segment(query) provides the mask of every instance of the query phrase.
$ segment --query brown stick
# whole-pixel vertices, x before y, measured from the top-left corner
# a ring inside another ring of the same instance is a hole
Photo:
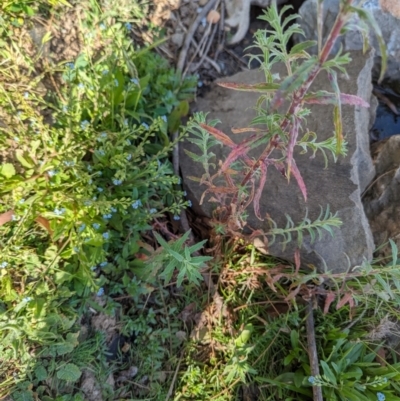
[[[316,345],[315,336],[314,322],[313,313],[313,302],[314,298],[313,295],[307,305],[307,314],[306,323],[307,335],[308,351],[311,370],[311,375],[314,377],[319,376],[319,364]],[[322,392],[322,388],[319,386],[313,386],[313,401],[323,401]]]

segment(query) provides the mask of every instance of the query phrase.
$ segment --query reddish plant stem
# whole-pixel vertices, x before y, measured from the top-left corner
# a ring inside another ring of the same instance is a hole
[[[333,27],[323,48],[319,56],[318,63],[311,71],[307,79],[299,89],[294,94],[286,116],[290,116],[295,115],[300,109],[304,97],[328,58],[337,39],[347,19],[347,8],[352,5],[354,0],[347,0],[340,10]],[[240,186],[245,187],[255,172],[260,166],[270,155],[279,143],[279,135],[275,134],[268,145],[243,179]],[[281,124],[280,129],[282,132],[286,130],[290,123],[290,117],[285,117]],[[238,199],[237,193],[231,202],[236,204]]]

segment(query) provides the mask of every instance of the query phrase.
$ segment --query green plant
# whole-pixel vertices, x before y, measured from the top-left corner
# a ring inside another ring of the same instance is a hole
[[[290,372],[285,373],[273,379],[266,378],[265,382],[275,385],[283,389],[289,389],[294,393],[298,392],[298,399],[305,399],[301,396],[309,386],[321,386],[324,399],[335,401],[353,399],[365,401],[370,400],[399,400],[398,394],[399,389],[396,383],[400,374],[399,369],[400,365],[396,363],[385,366],[381,366],[377,352],[381,346],[371,349],[365,341],[355,341],[348,338],[348,330],[340,331],[336,329],[325,334],[321,346],[321,357],[320,364],[322,372],[320,376],[310,376],[310,368],[305,359],[298,355],[296,359],[299,368],[294,373]],[[298,342],[292,341],[292,346],[298,350]]]
[[[249,57],[258,60],[265,75],[265,82],[251,85],[234,83],[219,83],[224,87],[236,90],[261,93],[256,108],[258,115],[252,122],[253,127],[240,129],[252,133],[240,143],[236,143],[228,136],[214,127],[215,121],[206,125],[204,116],[198,116],[189,124],[188,131],[196,136],[188,139],[199,146],[202,152],[201,156],[189,154],[194,160],[203,164],[205,172],[201,178],[191,177],[207,187],[200,202],[201,203],[206,194],[212,194],[212,200],[223,206],[217,209],[215,218],[227,227],[227,232],[237,233],[244,227],[247,216],[245,211],[252,202],[255,216],[262,220],[259,204],[263,189],[267,182],[267,169],[273,167],[289,179],[294,176],[306,202],[307,190],[293,155],[296,146],[300,146],[304,151],[321,152],[326,162],[328,153],[335,158],[346,153],[346,144],[342,132],[341,109],[342,104],[347,104],[368,107],[367,103],[357,96],[340,93],[337,80],[337,70],[346,74],[345,65],[351,61],[349,55],[340,53],[330,58],[333,46],[337,38],[347,30],[351,15],[356,12],[365,21],[370,22],[377,32],[382,50],[382,54],[386,54],[379,29],[369,14],[360,8],[353,6],[354,0],[342,0],[339,13],[334,25],[323,46],[320,37],[318,53],[315,57],[307,52],[308,48],[318,44],[314,41],[306,41],[298,44],[288,50],[289,38],[294,34],[304,35],[298,24],[288,24],[298,16],[294,13],[282,21],[283,15],[290,7],[286,6],[278,13],[276,5],[271,6],[260,18],[268,22],[272,29],[256,31],[254,47],[258,48],[261,54]],[[333,137],[323,142],[316,142],[317,134],[308,132],[304,121],[311,111],[305,106],[310,103],[325,104],[334,104],[334,116],[335,132]],[[312,92],[312,85],[317,75],[325,71],[332,86],[332,92],[324,91]],[[229,148],[230,152],[217,168],[211,163],[213,156],[211,149],[217,143]],[[323,220],[318,219],[316,225],[324,229],[330,226],[337,226],[340,222],[327,212]],[[282,78],[272,72],[275,63],[282,63],[286,68],[287,76]],[[297,228],[298,239],[301,243],[301,232],[313,226],[307,218]],[[249,156],[249,152],[257,148],[257,156],[254,160]],[[287,228],[294,228],[294,223],[289,218]],[[292,239],[281,232],[285,237],[284,243]],[[303,130],[305,132],[302,138],[298,137]],[[383,56],[383,72],[386,62]],[[322,0],[317,4],[322,7]]]
[[[191,283],[197,285],[202,279],[200,271],[205,265],[206,262],[212,259],[212,257],[206,256],[192,256],[192,254],[200,250],[207,241],[205,240],[189,247],[184,245],[189,238],[190,232],[187,232],[177,240],[171,243],[167,243],[160,235],[155,232],[154,233],[157,240],[162,247],[160,253],[155,258],[151,259],[153,274],[158,274],[159,269],[162,269],[159,277],[164,280],[165,285],[170,282],[175,270],[178,270],[177,285],[179,288],[185,278]]]
[[[57,82],[57,93],[43,90],[43,75],[37,74],[35,61],[12,38],[0,49],[5,57],[0,77],[1,151],[0,215],[1,247],[0,274],[0,396],[6,395],[14,388],[16,400],[38,388],[42,388],[45,382],[53,382],[53,397],[63,394],[65,382],[78,382],[83,366],[93,368],[95,352],[104,352],[104,346],[96,341],[87,361],[79,362],[84,353],[75,339],[79,329],[78,323],[89,308],[104,313],[124,315],[122,333],[140,332],[140,318],[142,327],[151,324],[155,326],[142,353],[146,355],[145,366],[140,375],[150,374],[152,368],[160,369],[165,362],[166,350],[160,350],[170,334],[150,312],[142,315],[151,286],[137,278],[133,269],[153,269],[141,259],[141,234],[152,228],[151,223],[169,213],[176,216],[187,203],[168,157],[175,143],[169,139],[169,124],[179,125],[187,102],[197,86],[193,77],[180,81],[179,76],[148,49],[136,50],[128,36],[130,26],[119,21],[111,23],[88,1],[84,6],[86,17],[79,28],[85,39],[83,52],[78,58],[46,70]],[[32,375],[34,357],[51,365],[45,379],[43,368],[27,383],[26,376]],[[79,394],[68,393],[68,399],[79,399]],[[128,326],[131,320],[138,321],[134,329]],[[121,303],[117,300],[120,295],[129,299]],[[61,384],[60,394],[54,394]]]

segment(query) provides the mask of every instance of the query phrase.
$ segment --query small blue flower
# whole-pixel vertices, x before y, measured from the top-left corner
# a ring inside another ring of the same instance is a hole
[[[87,170],[90,172],[92,172],[93,168],[91,165],[87,165]]]
[[[70,62],[69,62],[65,64],[67,68],[72,69],[74,69],[75,65],[74,67],[74,63]]]
[[[388,381],[387,377],[384,377],[383,379],[383,383],[386,384]]]
[[[188,207],[192,207],[192,203],[189,199],[187,202],[188,203]]]
[[[68,107],[65,105],[63,105],[62,110],[65,114],[68,110]]]
[[[8,265],[8,263],[4,261],[4,263],[3,261],[0,265],[0,269],[3,269],[7,267]]]
[[[93,222],[92,227],[97,230],[98,229],[100,228],[100,224],[98,223],[94,223]]]
[[[115,178],[112,180],[113,184],[117,186],[122,184],[123,180],[119,179],[115,179]]]
[[[176,215],[174,215],[173,219],[177,221],[180,220],[180,216]]]
[[[83,222],[78,228],[78,232],[81,233],[86,227],[86,226]]]
[[[136,78],[131,78],[130,81],[131,82],[136,85],[140,84],[139,83],[138,79]]]
[[[187,192],[185,191],[183,191],[183,196],[186,197],[187,196]]]
[[[126,160],[129,161],[132,159],[132,156],[133,155],[129,154],[126,156]]]
[[[81,129],[85,130],[89,125],[90,124],[89,121],[85,120],[83,121],[82,121],[80,125],[81,127]]]
[[[157,159],[158,168],[161,168],[162,164],[161,164],[160,160]]]
[[[119,86],[119,83],[117,79],[114,79],[114,86],[117,87]]]
[[[91,179],[88,180],[89,185],[91,185],[93,182],[93,180]]]
[[[98,171],[97,174],[98,176],[102,176],[103,172],[102,174],[102,171]]]
[[[314,384],[315,382],[315,377],[311,376],[308,378],[308,382],[311,384]]]
[[[167,118],[164,114],[161,118],[164,122],[167,122]]]
[[[21,204],[23,204],[25,201],[25,199],[21,198],[23,199],[20,199],[18,203]]]
[[[142,203],[140,199],[135,201],[132,203],[132,208],[135,209],[136,209],[140,206],[142,206]]]
[[[94,201],[98,200],[97,199],[97,197],[95,196],[91,199]]]
[[[103,214],[103,219],[106,220],[110,219],[112,216],[112,214],[105,214],[104,216]]]
[[[93,266],[89,269],[92,271],[96,270],[97,266]]]
[[[106,132],[102,132],[98,138],[97,137],[97,141],[99,141],[99,142],[107,138],[107,134]]]
[[[113,207],[110,208],[111,212],[115,213],[116,211],[117,213],[117,209]]]
[[[126,24],[125,22],[125,26],[127,30],[131,30],[132,28],[132,27],[131,23],[127,22]]]
[[[97,187],[97,191],[99,192],[103,192],[105,190],[101,187]]]
[[[199,88],[203,86],[203,82],[202,81],[198,81],[197,85]]]
[[[181,183],[181,179],[179,176],[178,179],[177,184],[180,185]]]
[[[105,151],[102,149],[96,151],[100,156],[104,156],[105,155]]]
[[[100,263],[100,267],[104,267],[107,266],[108,262],[107,261],[103,261],[105,262]]]
[[[14,141],[19,142],[19,138],[18,137],[14,137]]]
[[[74,252],[77,253],[79,252],[79,248],[75,246],[76,247],[73,247]]]
[[[101,30],[105,30],[106,29],[106,25],[104,23],[100,23],[99,26]]]
[[[128,118],[125,118],[123,124],[125,125],[123,126],[128,126],[129,122]]]
[[[56,175],[57,173],[57,171],[55,170],[50,170],[46,173],[48,173],[49,177],[52,177]]]
[[[384,394],[380,392],[379,393],[378,391],[377,396],[378,401],[385,401],[386,398]]]
[[[157,209],[153,208],[148,211],[150,212],[148,213],[153,214],[157,212]]]
[[[103,296],[104,294],[104,289],[102,286],[98,291],[96,295],[99,297]]]
[[[27,99],[29,98],[29,93],[28,92],[24,92],[24,98]]]
[[[31,301],[33,299],[30,297],[25,297],[25,299],[24,297],[22,301],[25,303],[27,303]]]
[[[57,216],[60,216],[64,214],[66,210],[65,208],[61,208],[61,209],[56,208],[55,207],[54,212]]]
[[[70,167],[74,166],[75,162],[73,161],[64,161],[64,165],[68,167]]]
[[[106,69],[102,71],[102,75],[108,75],[109,71],[110,70]]]
[[[103,238],[106,240],[107,240],[111,237],[110,236],[109,232],[106,232],[102,234]]]
[[[141,124],[143,128],[144,127],[147,131],[149,129],[149,125],[144,122]]]
[[[91,205],[91,201],[90,200],[86,200],[85,202],[84,200],[84,205],[86,206],[90,206]]]
[[[126,141],[126,142],[128,146],[131,146],[131,142],[128,138]]]
[[[78,89],[84,89],[85,87],[86,86],[82,83],[79,83],[78,85]]]

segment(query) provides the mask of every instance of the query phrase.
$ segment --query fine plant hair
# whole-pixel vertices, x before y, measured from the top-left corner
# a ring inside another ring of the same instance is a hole
[[[346,74],[345,66],[351,61],[351,57],[340,50],[336,55],[330,56],[336,41],[344,32],[360,28],[365,40],[369,25],[375,30],[382,53],[382,77],[386,67],[385,47],[380,30],[373,18],[366,10],[353,5],[354,0],[341,0],[339,13],[333,26],[323,44],[320,29],[318,41],[305,41],[297,44],[288,51],[288,41],[293,34],[305,36],[298,23],[288,24],[299,16],[295,13],[283,20],[283,15],[291,6],[284,6],[279,13],[275,3],[259,18],[267,21],[271,28],[257,31],[253,47],[261,51],[249,58],[258,60],[265,75],[265,82],[250,85],[230,82],[218,83],[223,87],[235,90],[260,93],[260,97],[256,105],[257,115],[253,120],[250,127],[235,129],[234,133],[250,133],[242,142],[236,143],[227,135],[215,127],[217,121],[206,122],[205,114],[198,114],[189,122],[187,130],[193,135],[187,139],[200,148],[201,154],[187,153],[193,160],[202,164],[205,171],[201,178],[188,177],[207,187],[200,201],[202,203],[206,195],[211,195],[210,201],[220,204],[215,213],[216,219],[224,224],[228,232],[237,234],[246,225],[246,208],[252,204],[256,218],[263,220],[260,208],[260,200],[267,181],[267,169],[275,168],[289,181],[293,175],[306,202],[307,189],[294,157],[294,148],[299,145],[303,153],[311,151],[313,156],[318,152],[322,153],[326,167],[328,163],[327,154],[331,154],[334,160],[347,154],[346,143],[343,133],[341,110],[342,104],[369,107],[368,103],[358,96],[341,93],[338,84],[338,72]],[[333,105],[334,135],[326,141],[318,142],[318,133],[309,132],[305,126],[306,118],[310,113],[309,104]],[[329,204],[314,223],[306,216],[295,231],[301,246],[302,231],[308,231],[312,239],[324,229],[333,234],[328,227],[338,227],[341,223],[335,214],[329,213]],[[271,231],[261,235],[284,235],[284,244],[291,240],[290,231],[295,225],[288,215],[286,230],[278,229],[270,216]],[[333,91],[312,91],[312,84],[320,72],[326,72]],[[216,166],[211,148],[217,144],[228,147],[230,151],[228,156]],[[275,63],[282,63],[286,68],[287,76],[282,78],[272,72]],[[322,24],[322,12],[323,0],[318,0],[318,27]],[[350,18],[357,13],[361,20],[357,27]],[[312,55],[306,50],[317,45],[318,55]],[[257,148],[259,156],[253,159],[248,153]]]

